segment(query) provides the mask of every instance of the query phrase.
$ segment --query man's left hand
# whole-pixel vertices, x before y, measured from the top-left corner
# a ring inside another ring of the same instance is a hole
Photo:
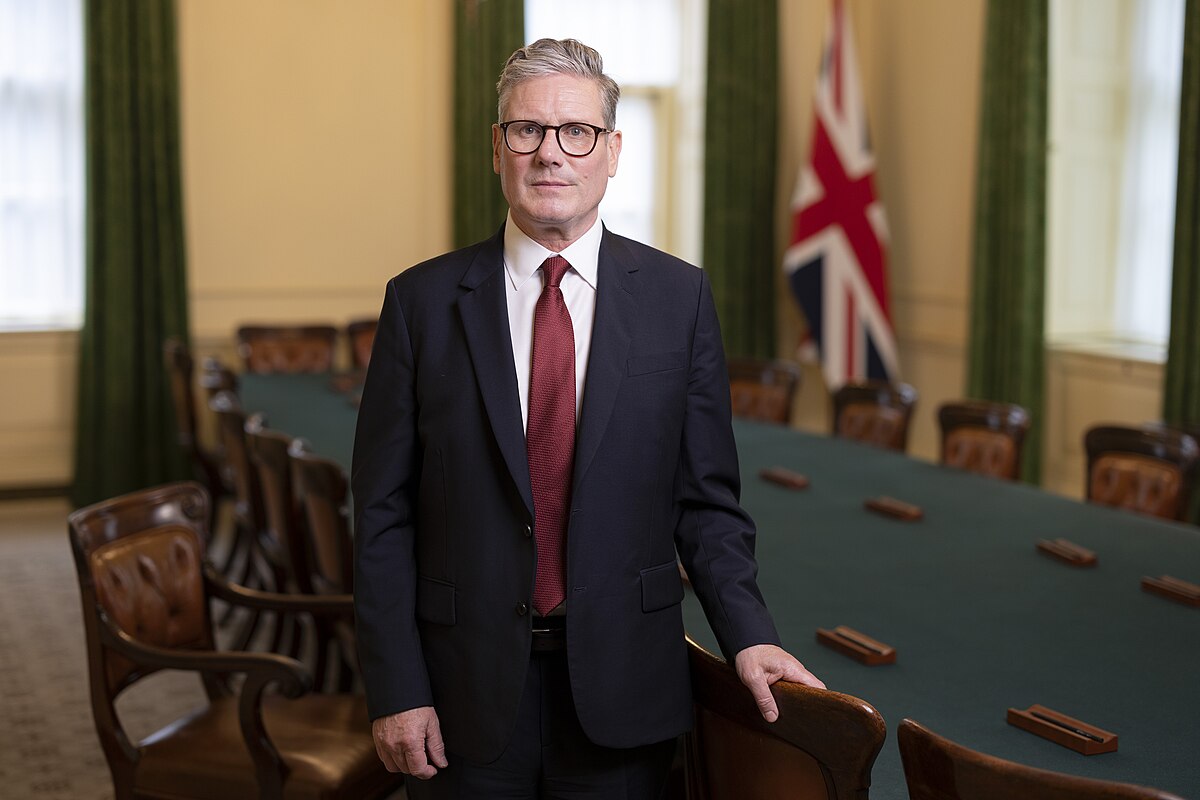
[[[826,688],[825,684],[810,672],[794,657],[778,646],[762,644],[749,647],[738,652],[735,658],[735,668],[740,680],[750,691],[766,722],[774,722],[779,716],[776,702],[769,689],[770,685],[780,680],[799,683],[816,688]]]

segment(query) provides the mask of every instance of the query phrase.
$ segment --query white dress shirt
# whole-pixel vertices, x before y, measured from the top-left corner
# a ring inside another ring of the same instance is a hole
[[[576,412],[577,423],[582,404],[595,312],[599,248],[604,230],[599,218],[585,234],[560,253],[554,253],[531,239],[515,224],[510,213],[506,223],[504,237],[504,264],[506,272],[507,306],[523,424],[527,426],[535,306],[543,288],[542,263],[551,256],[560,255],[572,265],[559,283],[573,325],[575,354]]]

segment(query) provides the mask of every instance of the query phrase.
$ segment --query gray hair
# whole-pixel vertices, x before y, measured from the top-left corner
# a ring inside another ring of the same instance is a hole
[[[529,79],[559,75],[574,75],[595,81],[600,91],[605,128],[614,129],[616,124],[616,109],[620,94],[620,88],[614,80],[603,72],[603,60],[598,51],[574,39],[558,40],[543,38],[517,50],[508,58],[497,83],[499,120],[503,122],[503,111],[515,86]]]

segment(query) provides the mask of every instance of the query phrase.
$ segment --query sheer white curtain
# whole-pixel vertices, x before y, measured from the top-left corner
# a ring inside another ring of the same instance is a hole
[[[0,0],[0,330],[78,327],[82,310],[84,246],[84,149],[82,0]]]
[[[1141,0],[1136,6],[1132,32],[1127,127],[1117,245],[1114,321],[1117,332],[1134,339],[1165,344],[1168,337],[1178,143],[1178,114],[1182,60],[1184,0]]]

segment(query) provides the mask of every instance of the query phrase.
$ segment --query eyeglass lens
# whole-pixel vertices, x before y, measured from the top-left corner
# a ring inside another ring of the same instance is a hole
[[[583,156],[590,154],[594,148],[597,140],[597,132],[593,127],[580,123],[568,123],[558,126],[546,126],[530,121],[519,120],[509,123],[505,129],[506,143],[513,152],[520,154],[532,153],[540,147],[548,129],[554,128],[560,148],[568,155]]]

